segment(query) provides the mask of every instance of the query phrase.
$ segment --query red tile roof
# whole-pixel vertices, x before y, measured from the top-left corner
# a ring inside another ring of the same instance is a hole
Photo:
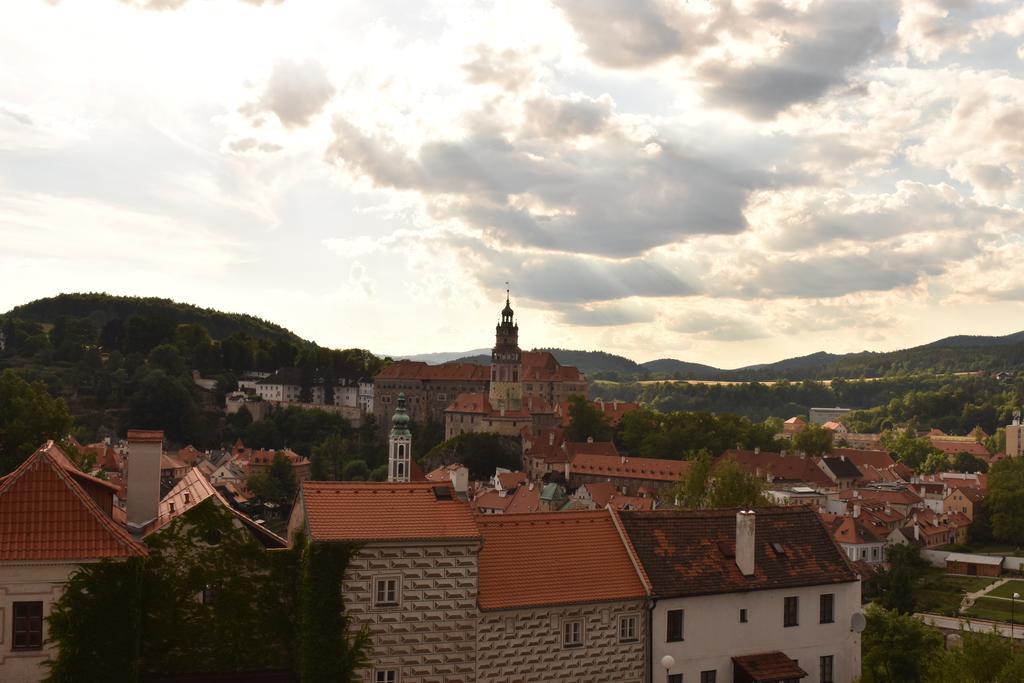
[[[841,448],[834,448],[831,453],[832,456],[845,456],[847,460],[851,461],[859,468],[863,466],[869,466],[879,469],[883,469],[892,466],[895,462],[888,451],[867,449]]]
[[[302,483],[302,501],[308,533],[314,541],[460,540],[480,538],[469,504],[459,500],[439,500],[435,494],[435,486],[451,490],[449,486],[430,483],[307,482]]]
[[[523,381],[566,381],[581,382],[585,381],[585,375],[575,367],[561,365],[550,352],[542,351],[525,351],[521,353],[522,376]]]
[[[857,580],[855,573],[815,512],[808,507],[770,507],[756,509],[755,542],[755,573],[751,576],[743,576],[735,562],[736,509],[631,511],[618,514],[658,597],[677,597],[840,583]],[[783,552],[777,552],[772,544],[779,544]]]
[[[561,605],[644,598],[647,593],[609,511],[596,511],[543,513],[477,518],[483,540],[479,561],[479,606],[484,610],[519,608],[544,605]]]
[[[582,452],[573,457],[570,464],[570,476],[587,475],[614,478],[640,479],[670,483],[679,481],[688,470],[690,465],[688,461],[647,458],[634,458],[625,456],[593,454]]]
[[[923,500],[919,495],[908,489],[895,490],[864,488],[843,490],[838,493],[838,499],[843,501],[858,502],[862,501],[867,502],[896,504],[901,505],[919,505]]]
[[[128,442],[149,442],[162,443],[163,441],[164,434],[162,430],[152,430],[130,429],[128,432]]]
[[[138,543],[93,500],[72,475],[47,449],[39,449],[0,483],[0,561],[73,561],[146,555],[146,549]]]
[[[875,529],[856,518],[847,516],[831,516],[823,517],[823,521],[829,529],[833,539],[840,543],[855,544],[867,544],[883,542],[884,538],[880,538]]]
[[[797,662],[779,651],[735,657],[731,658],[735,665],[746,673],[754,683],[776,683],[780,681],[794,680],[806,677],[808,673],[799,667]]]
[[[590,406],[601,412],[610,426],[615,427],[619,425],[624,415],[640,407],[640,403],[613,400],[607,401],[597,399],[589,402]],[[555,408],[555,414],[561,418],[560,424],[564,427],[570,426],[572,421],[569,409],[569,401],[564,401]]]
[[[984,459],[991,457],[989,451],[981,444],[975,441],[973,437],[930,437],[931,445],[948,455],[954,455],[964,452],[977,457]]]
[[[460,393],[451,404],[446,407],[445,412],[482,415],[490,416],[498,419],[503,418],[528,418],[537,413],[551,413],[551,407],[541,399],[533,397],[524,398],[520,408],[515,410],[507,409],[503,412],[499,409],[494,408],[490,403],[487,393]]]
[[[615,510],[648,510],[653,509],[654,498],[620,494],[614,484],[610,482],[592,482],[580,487],[586,489],[597,508],[603,508],[610,504]]]
[[[433,365],[418,361],[399,360],[392,363],[385,367],[375,376],[375,380],[384,379],[399,379],[465,381],[488,381],[490,376],[489,367],[472,363],[456,362]]]
[[[501,487],[505,489],[510,489],[526,482],[527,476],[525,472],[517,471],[511,471],[509,472],[503,472],[496,475],[496,478]]]
[[[744,470],[760,479],[765,479],[770,476],[773,481],[805,482],[824,487],[833,487],[834,483],[817,465],[814,459],[793,454],[782,455],[781,453],[746,450],[727,450],[717,459],[715,463],[732,460],[739,464]]]

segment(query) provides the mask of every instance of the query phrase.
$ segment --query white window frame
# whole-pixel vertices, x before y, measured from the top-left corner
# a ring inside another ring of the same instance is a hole
[[[578,618],[564,619],[561,626],[562,634],[562,644],[563,648],[570,648],[574,649],[583,647],[583,624],[582,619]]]
[[[398,673],[397,669],[380,669],[374,671],[374,683],[398,683]]]
[[[637,615],[622,615],[619,619],[619,643],[632,643],[639,642],[639,620]]]
[[[375,578],[373,582],[373,605],[376,607],[396,607],[400,605],[401,599],[401,583],[400,576],[381,576]],[[383,585],[383,600],[379,598],[381,597],[381,585]],[[387,585],[393,581],[393,588]],[[393,600],[387,600],[390,596]]]

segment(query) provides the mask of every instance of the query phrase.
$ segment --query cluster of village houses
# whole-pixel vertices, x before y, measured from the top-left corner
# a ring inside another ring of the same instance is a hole
[[[47,442],[0,482],[0,681],[37,681],[45,675],[40,663],[52,654],[45,619],[70,575],[85,563],[145,555],[144,541],[207,500],[223,507],[267,551],[285,548],[301,526],[310,543],[357,543],[359,549],[341,582],[352,626],[370,629],[370,666],[358,672],[360,680],[375,683],[502,681],[665,681],[669,683],[850,682],[860,675],[861,580],[886,559],[886,547],[897,542],[929,548],[963,541],[988,484],[984,474],[946,472],[919,477],[875,444],[862,443],[815,458],[799,453],[729,450],[719,455],[764,481],[775,506],[746,510],[676,510],[663,492],[687,474],[687,461],[631,457],[611,442],[568,441],[568,396],[586,394],[586,377],[542,352],[520,352],[511,307],[505,304],[490,367],[458,363],[435,366],[399,361],[374,378],[370,408],[387,421],[388,482],[311,482],[309,460],[285,449],[301,489],[284,530],[273,533],[264,520],[274,512],[253,499],[244,482],[271,465],[275,452],[250,449],[240,442],[227,450],[202,453],[190,446],[168,453],[161,431],[130,430],[125,441],[71,446],[95,458],[95,470],[83,473],[57,444]],[[444,419],[449,434],[487,430],[522,438],[522,469],[498,469],[485,481],[471,481],[468,469],[455,461],[424,473],[412,457],[412,420]],[[958,556],[950,568],[965,573],[990,573],[992,560]],[[636,404],[592,401],[613,425]],[[811,415],[854,444],[832,412]],[[790,436],[807,425],[797,417],[784,425]],[[293,394],[283,392],[266,401],[289,401]]]

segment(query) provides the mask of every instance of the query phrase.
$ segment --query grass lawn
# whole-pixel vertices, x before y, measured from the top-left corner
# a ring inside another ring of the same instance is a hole
[[[994,582],[994,579],[982,577],[952,576],[937,568],[930,568],[918,582],[915,588],[915,597],[918,610],[946,614],[953,614],[957,612],[965,593],[978,591]]]
[[[999,597],[1008,598],[1015,592],[1024,596],[1024,580],[1014,580],[1006,583],[990,592],[988,595]],[[1018,600],[1018,606],[1022,603]]]
[[[1009,622],[1011,614],[1011,604],[1009,600],[1004,600],[993,598],[981,598],[976,601],[974,606],[966,612],[966,616]],[[1024,614],[1020,608],[1021,604],[1018,604],[1014,614],[1014,619],[1015,623],[1020,623]]]

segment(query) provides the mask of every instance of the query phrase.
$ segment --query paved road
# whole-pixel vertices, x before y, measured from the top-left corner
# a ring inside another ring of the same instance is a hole
[[[923,619],[925,623],[943,629],[955,631],[961,628],[974,632],[991,632],[995,627],[1005,637],[1011,637],[1011,628],[1010,624],[974,618],[954,617],[925,613],[917,613],[917,616]],[[1024,640],[1024,623],[1016,623],[1013,627],[1013,638],[1019,640]]]

